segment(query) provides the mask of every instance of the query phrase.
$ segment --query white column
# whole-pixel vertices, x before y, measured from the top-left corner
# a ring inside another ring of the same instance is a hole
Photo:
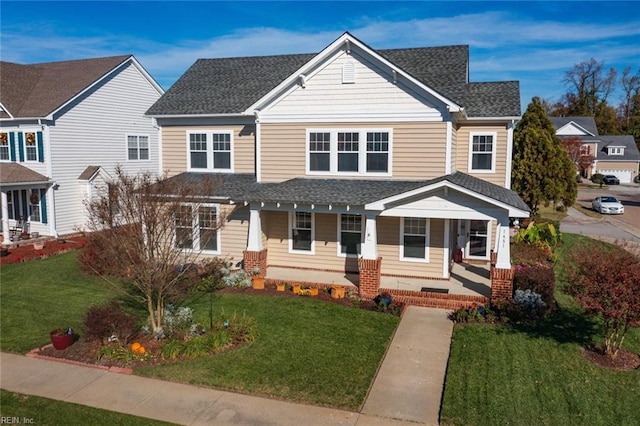
[[[361,248],[361,254],[364,259],[378,259],[377,244],[377,231],[376,218],[377,212],[367,212],[366,214],[365,229],[363,241]]]
[[[263,250],[261,225],[260,210],[252,205],[250,208],[249,229],[248,241],[247,248],[248,251],[259,251]]]
[[[11,243],[10,238],[10,234],[8,218],[9,216],[8,205],[7,192],[3,190],[0,194],[1,197],[2,225],[3,245],[8,245]]]
[[[510,254],[509,222],[507,218],[501,218],[498,225],[496,235],[497,256],[496,261],[496,268],[505,269],[511,269]]]
[[[442,278],[449,278],[450,276],[451,249],[450,244],[450,219],[444,219],[444,247],[443,247],[445,255],[443,259],[442,272]]]

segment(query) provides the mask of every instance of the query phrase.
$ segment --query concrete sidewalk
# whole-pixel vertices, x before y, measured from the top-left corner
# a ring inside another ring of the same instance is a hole
[[[5,353],[0,353],[0,388],[10,391],[38,396],[185,425],[379,425],[438,424],[438,416],[450,343],[452,324],[446,318],[447,311],[427,308],[409,307],[402,319],[361,413],[293,403],[128,375],[87,367]],[[4,417],[13,415],[3,412]],[[34,420],[39,423],[36,413]]]

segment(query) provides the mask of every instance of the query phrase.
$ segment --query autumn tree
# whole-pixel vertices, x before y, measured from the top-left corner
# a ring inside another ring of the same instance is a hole
[[[572,205],[575,200],[573,193],[577,194],[577,186],[574,167],[566,152],[561,146],[559,138],[555,134],[555,129],[544,110],[543,103],[535,96],[514,131],[514,140],[512,174],[512,189],[518,193],[531,209],[533,214],[536,214],[541,203],[562,202],[565,207]]]
[[[567,290],[585,309],[588,315],[601,317],[603,321],[605,342],[605,353],[612,358],[616,357],[624,342],[626,334],[630,327],[640,326],[640,256],[622,248],[601,243],[582,245],[572,251],[565,266],[567,277]]]
[[[86,202],[88,220],[87,227],[91,232],[86,248],[81,257],[82,268],[102,276],[114,284],[117,277],[127,284],[123,291],[147,308],[151,327],[155,332],[163,323],[165,304],[185,293],[186,278],[200,258],[201,250],[217,245],[217,232],[223,222],[219,211],[209,203],[207,195],[212,193],[216,183],[209,179],[186,180],[175,178],[155,177],[149,173],[130,175],[118,168],[113,179],[95,196]]]
[[[577,168],[578,172],[582,173],[590,168],[596,158],[589,153],[583,150],[583,140],[579,137],[573,136],[571,137],[567,137],[561,138],[562,145],[567,153],[568,157]]]

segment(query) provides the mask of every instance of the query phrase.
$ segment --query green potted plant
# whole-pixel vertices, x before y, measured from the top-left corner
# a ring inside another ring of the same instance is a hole
[[[73,343],[74,339],[74,333],[71,327],[65,328],[58,328],[50,332],[50,337],[54,348],[58,350],[62,350],[67,348]]]

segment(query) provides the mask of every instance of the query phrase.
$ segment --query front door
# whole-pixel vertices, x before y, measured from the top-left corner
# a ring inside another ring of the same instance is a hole
[[[478,220],[468,220],[467,222],[468,238],[466,254],[469,258],[488,258],[488,221]]]

